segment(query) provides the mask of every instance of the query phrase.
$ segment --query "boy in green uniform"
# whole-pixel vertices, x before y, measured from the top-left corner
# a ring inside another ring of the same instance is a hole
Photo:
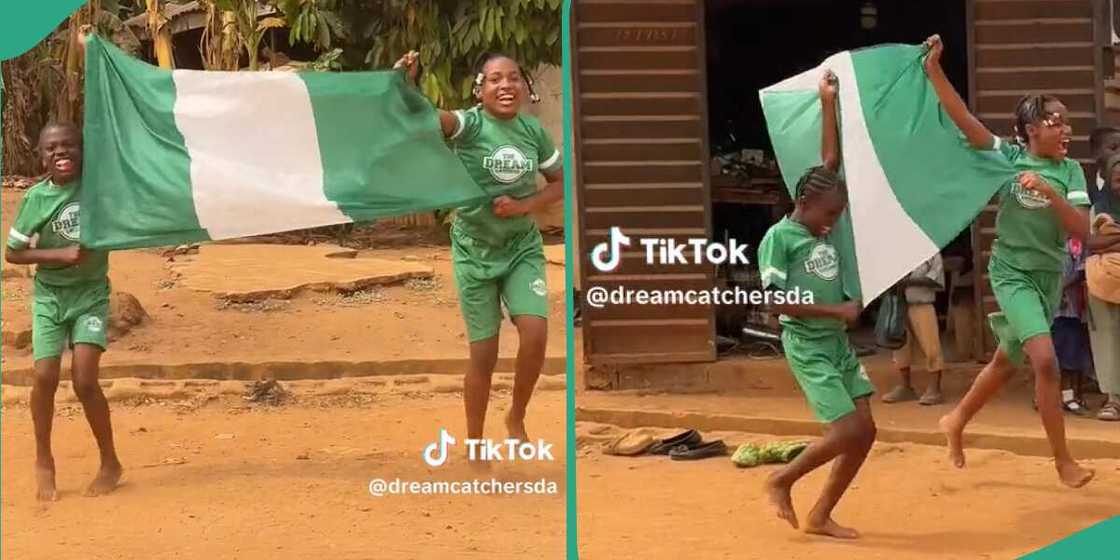
[[[478,185],[493,198],[491,203],[458,210],[451,231],[454,274],[470,342],[470,366],[463,386],[469,439],[482,438],[492,376],[498,356],[498,338],[503,303],[518,331],[519,341],[512,405],[505,419],[510,439],[528,440],[524,422],[526,409],[543,365],[547,340],[548,300],[542,237],[530,214],[560,201],[563,196],[563,168],[560,153],[536,118],[520,113],[524,93],[535,96],[519,65],[510,57],[489,52],[478,61],[474,93],[480,104],[468,110],[438,112],[445,137]],[[407,68],[414,80],[417,69],[417,52],[403,56],[396,67]],[[541,173],[547,181],[545,189],[537,191],[536,174]]]
[[[1089,482],[1095,473],[1078,465],[1067,448],[1060,398],[1060,376],[1050,327],[1060,299],[1067,236],[1085,240],[1089,230],[1087,207],[1090,203],[1083,170],[1077,161],[1067,157],[1073,129],[1067,124],[1068,110],[1057,98],[1047,95],[1027,95],[1017,105],[1015,133],[1020,143],[1012,144],[994,135],[971,114],[942,71],[939,61],[943,46],[938,35],[926,41],[930,48],[924,65],[944,109],[975,149],[996,151],[1022,173],[1001,187],[996,234],[989,266],[990,283],[1001,312],[988,316],[991,327],[999,341],[999,348],[957,407],[940,421],[955,467],[964,468],[963,430],[972,417],[996,394],[1027,357],[1035,374],[1036,403],[1055,459],[1059,479],[1068,486],[1079,487]]]
[[[781,315],[783,349],[794,376],[818,419],[827,425],[824,437],[808,446],[797,458],[769,478],[766,489],[779,517],[786,520],[795,528],[800,527],[790,498],[792,487],[803,476],[836,458],[830,478],[806,523],[805,532],[847,539],[858,538],[858,532],[835,523],[830,515],[857,473],[874,443],[876,431],[868,400],[875,390],[849,343],[845,324],[858,320],[861,303],[847,300],[841,282],[839,254],[827,236],[847,205],[846,187],[836,172],[840,162],[835,104],[837,87],[830,72],[821,80],[823,166],[810,169],[797,184],[795,211],[768,230],[757,251],[764,289],[809,291],[813,295],[812,304],[773,306]]]
[[[53,420],[55,394],[59,381],[62,354],[68,342],[73,350],[72,382],[100,450],[101,468],[86,490],[86,495],[95,496],[112,491],[119,481],[122,469],[114,448],[109,408],[98,381],[99,360],[107,344],[106,334],[109,306],[108,253],[83,250],[78,244],[80,227],[79,199],[82,156],[81,136],[77,128],[69,123],[50,123],[41,131],[38,148],[49,177],[27,191],[7,240],[6,261],[15,264],[36,264],[34,296],[32,307],[35,379],[31,394],[31,407],[36,440],[36,471],[39,501],[56,501],[55,468],[50,439]]]

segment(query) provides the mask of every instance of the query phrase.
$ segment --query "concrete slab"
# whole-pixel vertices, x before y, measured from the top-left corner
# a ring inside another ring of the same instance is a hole
[[[178,256],[169,266],[181,276],[181,284],[193,290],[213,293],[216,297],[238,302],[258,301],[264,299],[286,299],[303,290],[328,291],[356,291],[367,287],[401,282],[413,278],[430,278],[434,274],[432,267],[416,262],[365,257],[352,250],[331,245],[302,246],[253,244],[203,245],[197,255]]]

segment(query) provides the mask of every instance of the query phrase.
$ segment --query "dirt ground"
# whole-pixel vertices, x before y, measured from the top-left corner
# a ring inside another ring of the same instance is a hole
[[[389,247],[359,250],[359,257],[414,261],[433,268],[434,277],[349,294],[302,292],[292,298],[233,305],[182,285],[158,250],[113,252],[110,273],[114,290],[134,294],[150,318],[110,346],[102,366],[233,363],[242,369],[269,363],[313,364],[442,360],[448,370],[421,370],[408,377],[306,382],[311,394],[279,407],[249,407],[239,395],[219,390],[220,396],[201,400],[184,396],[184,381],[106,380],[119,452],[125,468],[124,485],[112,495],[94,499],[79,495],[97,467],[97,450],[70,388],[61,386],[53,437],[61,501],[43,506],[34,500],[32,426],[24,387],[5,386],[2,421],[2,556],[23,559],[64,559],[221,558],[244,559],[302,558],[327,553],[332,558],[562,558],[564,547],[565,404],[562,377],[542,378],[527,418],[529,434],[551,443],[556,462],[496,464],[487,472],[475,472],[454,449],[450,464],[434,469],[422,461],[422,452],[444,427],[457,439],[465,434],[461,388],[467,343],[455,292],[448,247],[426,235],[393,237]],[[422,495],[371,497],[367,485],[375,478],[410,481],[544,481],[556,484],[555,495]],[[3,328],[7,342],[30,328],[31,278],[5,266],[2,295]],[[564,356],[564,270],[553,263],[547,271],[552,313],[547,355],[553,361]],[[509,401],[510,377],[499,367],[486,434],[504,439],[501,419]],[[32,365],[31,349],[4,344],[2,356],[5,384]],[[517,350],[516,330],[506,321],[501,332],[501,357],[512,358]],[[3,225],[12,223],[22,192],[3,189]],[[159,399],[137,397],[160,392]]]
[[[249,408],[239,396],[210,400],[199,409],[183,402],[160,402],[136,405],[113,403],[113,418],[119,453],[125,466],[124,485],[108,497],[86,498],[79,494],[97,468],[97,452],[78,405],[62,405],[55,423],[55,450],[61,499],[46,506],[35,501],[32,472],[33,442],[29,412],[25,406],[5,406],[2,415],[2,491],[3,557],[17,559],[70,559],[223,558],[248,560],[323,556],[342,559],[395,558],[562,558],[564,546],[564,391],[546,391],[536,394],[528,425],[531,436],[554,444],[555,462],[495,463],[489,472],[479,473],[467,466],[454,447],[449,464],[433,469],[421,460],[422,452],[444,426],[454,437],[464,433],[461,395],[421,393],[376,396],[302,398],[290,405]],[[366,487],[374,479],[417,481],[496,480],[534,482],[542,479],[557,483],[556,495],[421,495],[372,497]],[[501,416],[509,401],[508,390],[493,396],[486,434],[501,437]]]
[[[360,255],[392,260],[407,258],[433,267],[434,279],[370,289],[347,297],[332,293],[303,292],[288,300],[269,300],[258,304],[226,305],[207,293],[190,290],[176,283],[167,259],[154,249],[113,252],[110,258],[110,276],[114,290],[134,294],[151,318],[113,345],[103,358],[103,365],[128,364],[176,364],[213,361],[242,362],[340,360],[345,361],[372,361],[414,358],[467,358],[467,343],[451,271],[449,247],[432,245],[360,251]],[[30,330],[31,278],[10,276],[3,278],[2,303],[3,330],[9,334]],[[550,264],[547,269],[551,315],[547,356],[564,356],[564,267]],[[2,358],[4,369],[31,368],[31,345],[19,350],[5,346]],[[23,191],[3,189],[3,224],[12,223]],[[501,334],[501,356],[514,357],[517,347],[516,329],[505,320]]]
[[[877,443],[859,476],[836,510],[835,519],[864,533],[860,540],[841,542],[799,533],[774,516],[761,487],[774,466],[739,470],[725,457],[687,463],[670,461],[667,457],[617,457],[601,454],[592,431],[606,430],[606,426],[577,422],[577,474],[580,557],[585,560],[616,558],[672,559],[679,558],[887,559],[1016,558],[1120,513],[1120,460],[1095,460],[1087,463],[1097,470],[1097,479],[1084,489],[1070,490],[1058,484],[1051,462],[1041,458],[1019,456],[1004,451],[974,450],[968,453],[968,468],[960,472],[948,463],[945,448],[921,445]],[[820,471],[810,474],[794,489],[794,505],[803,520],[828,474]],[[774,436],[724,432],[704,433],[706,439],[722,438],[731,445],[751,441],[772,441]]]

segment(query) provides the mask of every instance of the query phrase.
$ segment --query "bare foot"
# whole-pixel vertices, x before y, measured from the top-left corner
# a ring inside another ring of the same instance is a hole
[[[939,421],[939,427],[946,437],[952,463],[958,468],[964,468],[965,464],[965,458],[962,441],[963,437],[963,428],[955,418],[954,414],[950,414],[942,417]]]
[[[858,539],[860,535],[857,530],[841,526],[833,521],[831,518],[827,518],[821,522],[817,522],[810,519],[805,529],[805,533],[822,535],[840,539]]]
[[[785,520],[795,529],[799,529],[799,523],[792,502],[791,491],[791,487],[777,482],[775,475],[771,475],[766,484],[766,490],[770,501],[772,505],[776,510],[777,517]]]
[[[86,489],[84,496],[89,497],[94,497],[104,495],[110,493],[117,487],[123,471],[119,463],[115,464],[102,464],[96,476]]]
[[[37,500],[47,502],[58,501],[58,495],[55,480],[55,467],[52,459],[48,462],[41,463],[37,462],[35,466],[37,485]]]
[[[1087,484],[1096,475],[1094,470],[1082,468],[1074,461],[1064,462],[1056,465],[1060,480],[1064,484],[1072,488],[1079,488]]]
[[[515,417],[511,411],[505,416],[505,424],[507,428],[509,439],[514,439],[523,442],[530,441],[524,424],[524,416]]]

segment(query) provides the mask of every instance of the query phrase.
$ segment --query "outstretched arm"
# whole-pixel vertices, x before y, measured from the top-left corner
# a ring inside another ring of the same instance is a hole
[[[994,145],[995,137],[968,109],[967,105],[949,81],[940,64],[940,59],[943,49],[943,44],[939,35],[932,35],[925,43],[930,48],[924,62],[925,69],[940,102],[951,119],[964,134],[973,148],[985,150],[991,149]]]
[[[822,107],[822,139],[821,154],[823,165],[828,169],[834,172],[838,171],[841,158],[838,134],[838,127],[836,109],[836,100],[838,89],[837,77],[829,69],[823,76],[819,85],[819,90]]]
[[[419,67],[419,55],[418,51],[410,51],[402,56],[393,66],[394,69],[403,69],[411,82],[415,83],[418,75]],[[440,123],[441,129],[445,138],[449,138],[454,135],[460,125],[459,121],[453,113],[442,109],[437,109]]]

